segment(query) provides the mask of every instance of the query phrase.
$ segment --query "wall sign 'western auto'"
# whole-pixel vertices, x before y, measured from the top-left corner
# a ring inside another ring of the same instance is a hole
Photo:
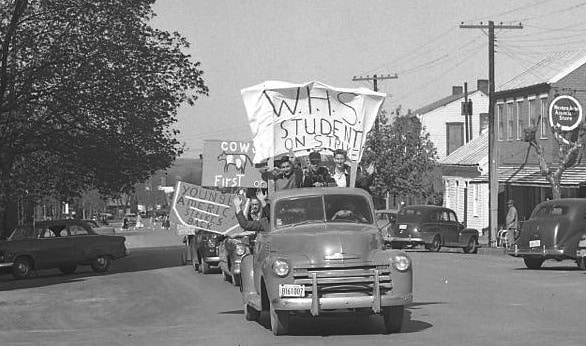
[[[574,97],[567,95],[561,95],[551,101],[549,109],[549,120],[551,128],[558,128],[562,131],[571,131],[577,128],[583,122],[583,113],[581,104]]]

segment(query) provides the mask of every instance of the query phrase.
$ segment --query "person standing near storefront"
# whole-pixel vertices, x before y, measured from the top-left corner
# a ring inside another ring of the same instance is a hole
[[[514,244],[517,237],[518,227],[518,212],[514,204],[514,200],[509,200],[507,203],[508,208],[508,212],[506,217],[507,237],[507,242],[509,247]]]

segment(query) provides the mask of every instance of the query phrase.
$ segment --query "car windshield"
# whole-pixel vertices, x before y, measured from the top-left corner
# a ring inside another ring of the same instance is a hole
[[[8,240],[16,240],[25,239],[36,238],[38,233],[38,229],[35,230],[31,225],[26,225],[24,226],[20,226],[14,229]]]
[[[336,194],[321,196],[311,196],[295,197],[279,200],[275,205],[275,224],[277,228],[305,223],[338,222],[350,222],[372,224],[373,218],[370,205],[367,199],[360,195]]]
[[[420,220],[422,216],[422,211],[421,209],[409,208],[404,208],[399,211],[398,216],[398,220],[400,220],[400,222],[412,222]]]

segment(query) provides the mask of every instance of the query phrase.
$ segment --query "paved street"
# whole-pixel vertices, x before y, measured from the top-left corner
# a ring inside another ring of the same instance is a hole
[[[0,339],[3,345],[27,344],[162,345],[356,345],[361,344],[384,345],[512,345],[583,345],[586,335],[582,324],[586,299],[582,293],[586,274],[569,262],[546,262],[544,270],[535,271],[525,270],[522,260],[494,254],[466,255],[456,252],[429,253],[424,251],[409,251],[415,264],[414,303],[407,310],[403,334],[384,335],[381,318],[374,316],[338,316],[316,319],[294,319],[290,336],[276,337],[266,327],[267,316],[259,323],[245,321],[238,289],[222,279],[220,274],[196,274],[189,265],[181,265],[181,246],[175,245],[179,238],[163,230],[154,229],[137,232],[124,232],[131,246],[131,256],[114,262],[111,272],[99,276],[88,267],[82,267],[73,275],[65,276],[56,270],[41,271],[28,280],[16,281],[9,275],[0,275]]]

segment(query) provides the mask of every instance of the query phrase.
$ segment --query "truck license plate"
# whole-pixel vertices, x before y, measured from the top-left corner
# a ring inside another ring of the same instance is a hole
[[[540,240],[533,240],[529,242],[529,245],[531,248],[535,247],[539,247],[540,245]]]
[[[304,297],[305,295],[305,286],[303,285],[287,284],[280,284],[279,287],[279,296],[282,297]]]

